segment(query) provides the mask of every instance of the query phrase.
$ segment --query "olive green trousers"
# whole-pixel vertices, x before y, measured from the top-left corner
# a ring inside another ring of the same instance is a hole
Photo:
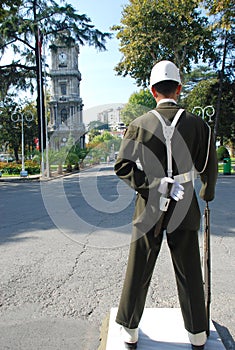
[[[205,331],[207,326],[202,274],[197,231],[183,230],[177,230],[167,235],[167,242],[169,247],[174,268],[180,305],[186,330],[194,334]],[[154,235],[154,228],[138,240],[131,242],[128,262],[124,284],[117,315],[116,322],[131,329],[138,327],[144,308],[147,294],[154,268],[161,246],[163,238],[163,231],[156,238]]]

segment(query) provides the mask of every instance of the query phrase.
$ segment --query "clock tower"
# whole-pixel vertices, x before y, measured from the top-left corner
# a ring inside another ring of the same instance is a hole
[[[81,74],[78,68],[78,62],[79,48],[74,41],[67,46],[58,41],[51,46],[51,67],[50,74],[52,86],[51,96],[49,104],[50,108],[50,121],[48,127],[48,131],[50,138],[50,145],[52,148],[57,150],[66,145],[69,137],[73,139],[74,143],[79,143],[82,148],[84,147],[85,126],[83,122],[83,104],[80,95],[80,88]]]

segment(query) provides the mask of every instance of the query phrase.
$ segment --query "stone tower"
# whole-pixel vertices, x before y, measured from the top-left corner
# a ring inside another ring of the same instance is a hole
[[[50,121],[48,127],[48,131],[50,139],[50,144],[51,148],[58,150],[68,142],[69,137],[73,139],[75,143],[79,143],[82,148],[84,148],[85,130],[85,126],[83,122],[83,104],[80,95],[80,88],[81,74],[78,68],[78,62],[79,48],[74,41],[68,46],[59,42],[54,42],[51,48],[51,67],[50,74],[52,86],[51,97],[49,104],[50,108]]]

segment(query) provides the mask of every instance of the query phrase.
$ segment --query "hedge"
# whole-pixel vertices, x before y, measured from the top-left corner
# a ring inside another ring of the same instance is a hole
[[[19,175],[22,169],[22,165],[15,162],[10,163],[0,162],[0,170],[2,174],[13,175]],[[35,162],[30,160],[26,160],[25,163],[25,170],[29,172],[27,173],[30,175],[39,174],[40,172],[40,166]]]

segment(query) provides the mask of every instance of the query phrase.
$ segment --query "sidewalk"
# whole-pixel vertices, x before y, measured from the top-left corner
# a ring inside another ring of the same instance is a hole
[[[39,174],[35,175],[30,175],[26,177],[16,176],[11,176],[13,177],[9,176],[5,177],[1,176],[0,179],[1,182],[11,182],[28,181],[37,181],[35,180],[39,181],[41,177],[41,175]]]
[[[64,177],[78,173],[86,169],[86,168],[79,171],[70,172],[61,174],[57,174],[57,172],[52,173],[52,176],[48,178],[45,175],[44,179],[41,175],[42,174],[31,175],[26,176],[28,177],[14,176],[0,177],[0,182],[18,182],[37,181],[48,181],[53,180],[57,178]]]

